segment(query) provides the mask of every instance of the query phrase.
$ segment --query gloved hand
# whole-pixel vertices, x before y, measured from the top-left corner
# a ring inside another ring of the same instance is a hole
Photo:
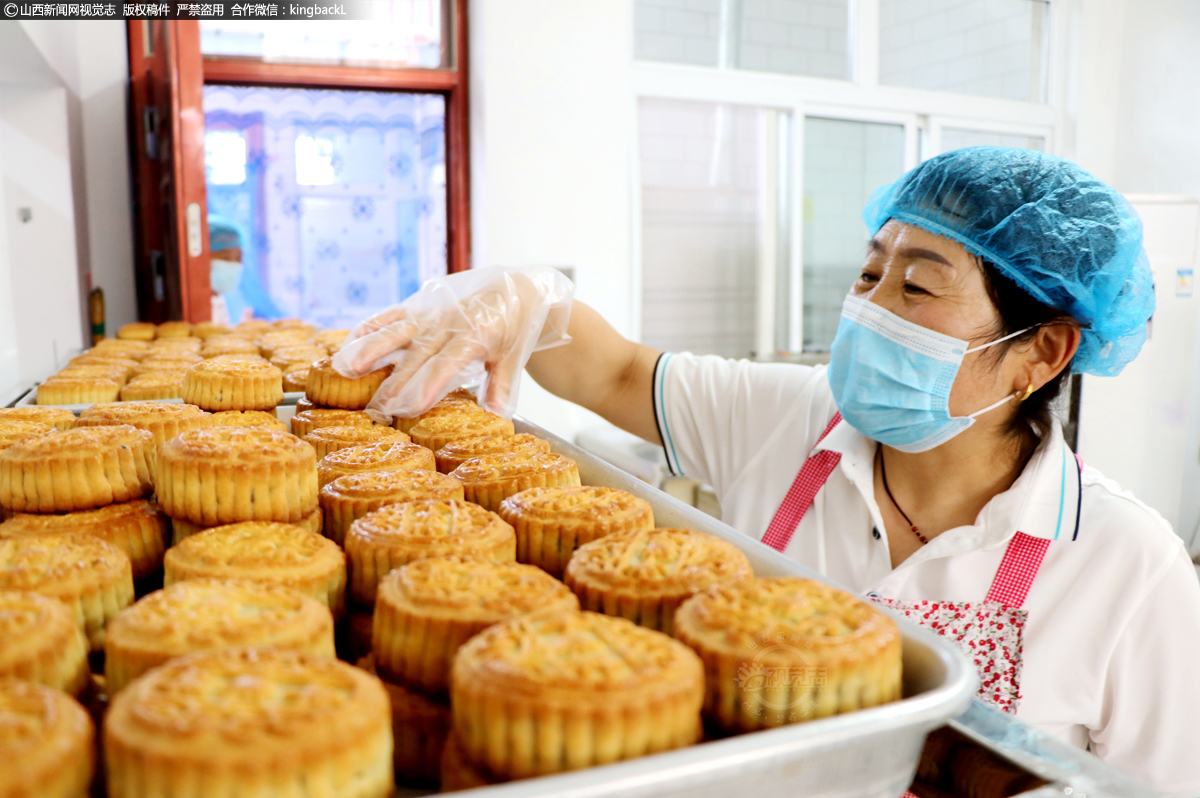
[[[386,365],[395,364],[392,374],[381,385],[366,410],[379,421],[384,416],[414,417],[428,410],[450,391],[483,377],[481,396],[484,408],[510,419],[515,409],[520,376],[532,352],[566,343],[574,286],[560,271],[549,267],[522,269],[493,267],[462,272],[427,281],[415,295],[356,325],[333,360],[333,367],[343,375],[355,379]]]

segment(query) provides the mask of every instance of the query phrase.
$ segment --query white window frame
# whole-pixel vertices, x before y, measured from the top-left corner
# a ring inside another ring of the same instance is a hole
[[[898,124],[905,127],[905,170],[941,152],[942,129],[949,127],[978,131],[1042,137],[1048,153],[1066,155],[1059,131],[1064,128],[1071,29],[1080,0],[1041,0],[1048,3],[1047,103],[1034,103],[883,85],[879,84],[879,0],[849,0],[849,81],[635,60],[631,72],[633,118],[637,121],[639,100],[647,98],[749,106],[790,114],[791,158],[786,179],[789,185],[791,232],[786,265],[775,263],[772,255],[780,230],[761,230],[755,349],[758,359],[771,359],[775,349],[774,320],[776,276],[782,267],[790,274],[788,344],[792,354],[801,352],[803,324],[803,186],[804,118],[809,116],[841,120]],[[634,124],[631,145],[632,286],[632,330],[636,340],[642,337],[643,288],[640,125]],[[775,161],[773,157],[759,160],[765,169]]]

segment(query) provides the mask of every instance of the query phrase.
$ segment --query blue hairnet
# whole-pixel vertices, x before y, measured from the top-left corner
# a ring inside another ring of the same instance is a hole
[[[1071,315],[1083,325],[1081,343],[1072,363],[1072,372],[1114,377],[1138,354],[1147,336],[1147,323],[1155,308],[1152,274],[1142,246],[1142,225],[1133,208],[1120,194],[1071,162],[1035,151],[995,147],[972,147],[947,152],[921,164],[894,183],[876,190],[862,213],[872,236],[891,218],[958,241],[971,253],[981,257],[1039,301]]]
[[[210,243],[210,252],[216,252],[227,249],[236,248],[241,248],[243,239],[240,228],[233,222],[225,217],[215,214],[210,214],[208,220]]]

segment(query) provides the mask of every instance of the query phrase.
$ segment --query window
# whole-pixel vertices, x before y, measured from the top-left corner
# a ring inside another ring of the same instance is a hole
[[[1047,3],[1043,0],[880,0],[879,55],[880,82],[884,84],[1030,102],[1044,102],[1047,58]]]
[[[277,63],[323,64],[345,66],[439,68],[448,66],[446,42],[443,36],[444,15],[441,0],[376,0],[363,6],[372,14],[372,20],[311,22],[303,21],[268,21],[217,20],[200,22],[201,51],[206,57],[239,58]]]
[[[803,350],[808,351],[828,351],[837,329],[844,297],[859,273],[864,259],[867,234],[861,212],[873,190],[899,178],[905,171],[905,128],[900,125],[809,117],[805,119],[804,141],[803,276]]]
[[[253,22],[240,20],[132,22],[127,25],[137,174],[139,315],[143,320],[208,319],[212,305],[208,246],[203,235],[204,209],[228,219],[242,231],[243,257],[241,299],[260,316],[297,315],[324,326],[345,327],[381,306],[402,300],[428,278],[470,265],[466,0],[380,0],[369,4],[373,19],[366,22]]]
[[[695,0],[686,4],[669,0],[635,0],[635,52],[638,59],[766,72],[845,79],[848,75],[848,0]]]
[[[767,123],[762,110],[746,106],[643,99],[639,105],[641,149],[642,262],[646,264],[642,304],[643,339],[647,344],[670,351],[688,350],[734,357],[752,357],[756,349],[756,322],[764,288],[758,280],[761,228],[775,221],[763,217],[760,196],[773,177],[764,173],[761,126]]]
[[[330,328],[350,327],[367,315],[406,298],[426,279],[446,272],[445,101],[441,95],[210,85],[203,89],[207,144],[241,141],[243,179],[225,185],[212,179],[218,170],[209,171],[208,211],[233,222],[243,231],[243,276],[238,291],[226,299],[236,317],[246,305],[260,317],[297,316]]]
[[[1048,80],[1051,45],[1065,40],[1052,3],[1036,0],[634,0],[635,58],[632,83],[639,102],[637,141],[641,173],[635,196],[641,335],[646,342],[668,349],[815,362],[826,358],[839,322],[842,300],[861,266],[868,235],[860,214],[871,193],[926,159],[948,150],[977,145],[1011,146],[1054,152],[1058,114]],[[724,174],[718,165],[745,161],[745,171]]]

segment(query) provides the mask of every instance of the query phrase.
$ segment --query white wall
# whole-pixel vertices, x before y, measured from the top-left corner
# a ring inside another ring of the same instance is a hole
[[[475,216],[473,249],[475,265],[543,265],[574,267],[578,298],[592,306],[626,335],[631,323],[630,141],[633,134],[634,105],[628,83],[632,54],[632,3],[612,0],[476,0],[472,4],[472,161]],[[584,410],[551,397],[528,378],[522,382],[519,412],[568,438],[595,419]]]
[[[46,68],[64,90],[64,108],[70,153],[69,168],[71,181],[78,294],[75,298],[82,329],[87,327],[87,282],[105,289],[108,332],[112,334],[119,326],[136,320],[136,294],[133,265],[133,238],[127,121],[128,56],[125,23],[120,21],[27,21],[0,25],[18,26]]]
[[[0,148],[4,153],[2,175],[3,214],[6,222],[8,287],[13,309],[13,330],[18,352],[17,382],[27,384],[56,370],[70,351],[80,346],[83,334],[78,305],[77,255],[75,247],[75,223],[66,112],[66,90],[58,86],[0,86]],[[25,207],[32,213],[29,222],[19,221],[18,212]]]

